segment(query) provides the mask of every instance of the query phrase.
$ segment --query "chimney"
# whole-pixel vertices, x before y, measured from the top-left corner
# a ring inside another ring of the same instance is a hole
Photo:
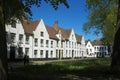
[[[54,28],[57,32],[59,30],[58,25],[58,21],[55,21],[54,26]]]

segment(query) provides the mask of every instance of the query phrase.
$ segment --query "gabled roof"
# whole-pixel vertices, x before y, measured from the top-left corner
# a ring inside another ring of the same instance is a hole
[[[62,39],[68,39],[72,30],[73,29],[70,29],[66,30],[60,27],[59,28],[58,21],[55,21],[53,28],[57,31],[55,32],[59,32],[60,30],[62,37]]]
[[[56,21],[53,27],[47,26],[45,26],[50,37],[50,38],[57,39],[58,39],[56,35],[57,34],[58,34],[60,30],[62,37],[63,41],[64,40],[69,38],[71,34],[72,30],[73,29],[64,29],[59,27],[58,25],[58,21]],[[33,34],[33,30],[34,32],[41,20],[35,21],[28,21],[24,20],[23,22],[22,20],[22,25],[25,32],[25,33],[29,34]],[[75,34],[77,41],[77,42],[81,42],[82,38],[83,37],[77,34]]]
[[[101,39],[99,38],[95,40],[92,42],[92,45],[104,45]]]
[[[63,39],[68,39],[70,36],[72,29],[64,30],[66,29],[60,28],[59,29],[61,32]]]
[[[75,34],[77,42],[81,42],[82,40],[82,36],[77,34]]]
[[[33,32],[37,27],[40,21],[41,20],[35,21],[28,21],[24,20],[23,22],[22,20],[22,25],[25,32],[25,33],[29,34],[33,34]]]
[[[47,31],[50,37],[50,38],[57,39],[58,39],[56,36],[57,32],[53,27],[47,26],[46,27]]]

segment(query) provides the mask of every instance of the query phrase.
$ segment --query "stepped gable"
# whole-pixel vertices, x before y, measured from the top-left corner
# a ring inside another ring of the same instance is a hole
[[[23,22],[22,20],[22,25],[25,32],[25,33],[29,34],[33,34],[33,32],[36,28],[40,22],[40,20],[36,21],[30,21],[24,20]]]
[[[79,42],[79,44],[82,40],[82,36],[77,34],[75,34],[77,42]]]

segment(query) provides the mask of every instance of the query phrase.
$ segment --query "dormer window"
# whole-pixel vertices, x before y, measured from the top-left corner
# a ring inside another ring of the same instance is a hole
[[[42,32],[40,34],[42,38],[44,36],[44,32]]]
[[[16,28],[16,22],[12,22],[11,25],[11,27]]]

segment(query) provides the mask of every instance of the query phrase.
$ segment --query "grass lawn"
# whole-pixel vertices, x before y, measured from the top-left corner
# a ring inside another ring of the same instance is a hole
[[[66,61],[61,61],[53,62],[42,65],[30,65],[14,69],[11,72],[10,70],[9,76],[9,80],[106,80],[107,77],[107,80],[116,80],[111,78],[116,77],[115,75],[109,73],[110,71],[110,67],[111,59],[109,58],[100,58],[98,59],[88,59],[82,60]]]

